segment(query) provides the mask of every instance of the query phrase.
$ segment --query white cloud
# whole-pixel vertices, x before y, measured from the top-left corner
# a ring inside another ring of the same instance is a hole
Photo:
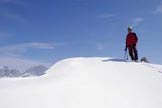
[[[52,62],[51,62],[47,60],[43,60],[43,59],[39,61],[38,60],[34,60],[28,59],[23,56],[22,55],[26,53],[32,49],[47,50],[52,50],[60,46],[62,46],[66,44],[67,43],[54,43],[56,44],[50,43],[33,42],[31,43],[27,43],[17,44],[6,46],[0,47],[0,66],[4,66],[4,65],[8,66],[12,68],[18,69],[23,71],[28,68],[32,66],[40,65],[44,65],[44,66],[48,67],[52,65]]]
[[[158,5],[154,11],[153,12],[153,13],[158,14],[162,14],[162,4]]]
[[[1,55],[3,55],[7,56],[5,55],[10,56],[20,56],[28,51],[28,50],[33,49],[37,49],[46,50],[44,49],[49,50],[54,49],[58,46],[59,46],[64,44],[58,44],[44,43],[37,42],[33,42],[31,43],[27,43],[17,44],[6,46],[0,47],[0,51]]]
[[[2,10],[4,11],[0,11],[0,16],[10,20],[16,21],[24,24],[28,24],[28,22],[22,15],[14,13],[12,13],[8,10]]]
[[[44,43],[35,42],[31,43],[25,43],[20,46],[26,48],[31,48],[44,49],[54,49],[55,47],[55,45],[50,43]]]
[[[112,18],[116,16],[115,14],[100,14],[102,15],[98,15],[97,18],[103,19],[107,19]]]
[[[13,12],[13,8],[6,6],[8,7],[4,6],[6,7],[2,7],[0,10],[0,17],[2,17],[8,20],[16,21],[22,23],[29,24],[26,18],[21,14],[14,11]],[[22,1],[14,0],[0,0],[0,4],[11,4],[17,6],[21,6],[22,11],[23,10],[25,6],[25,5]]]
[[[143,22],[145,20],[143,18],[139,17],[138,17],[134,19],[133,20],[132,22],[134,23],[131,25],[136,26]]]

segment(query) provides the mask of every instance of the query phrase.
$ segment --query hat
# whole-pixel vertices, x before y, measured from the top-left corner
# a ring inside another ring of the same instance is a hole
[[[132,30],[134,28],[132,26],[128,26],[128,30]]]

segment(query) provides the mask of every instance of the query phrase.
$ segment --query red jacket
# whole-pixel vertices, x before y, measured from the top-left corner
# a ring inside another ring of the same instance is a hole
[[[138,40],[136,33],[135,33],[131,32],[133,33],[128,33],[126,40],[126,46],[135,45],[136,45],[136,44]]]

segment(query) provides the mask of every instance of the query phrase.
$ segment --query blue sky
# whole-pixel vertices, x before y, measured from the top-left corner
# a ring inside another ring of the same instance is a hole
[[[151,62],[155,63],[162,64],[162,55],[161,57],[162,49],[162,2],[159,0],[94,0],[0,0],[0,58],[17,58],[27,60],[37,61],[41,62],[54,63],[59,60],[66,58],[73,57],[103,57],[112,57],[123,58],[124,55],[125,39],[127,32],[127,26],[132,25],[139,38],[138,49],[140,58],[144,56],[148,57]]]

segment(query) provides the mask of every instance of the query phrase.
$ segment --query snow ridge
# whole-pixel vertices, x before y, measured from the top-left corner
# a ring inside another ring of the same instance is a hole
[[[1,100],[0,108],[62,108],[162,108],[162,92],[162,73],[158,72],[162,70],[162,65],[157,65],[144,63],[126,62],[120,59],[107,58],[97,57],[91,58],[72,58],[63,60],[57,63],[48,70],[45,72],[48,73],[40,77],[20,79],[4,79],[0,80],[0,102]]]

